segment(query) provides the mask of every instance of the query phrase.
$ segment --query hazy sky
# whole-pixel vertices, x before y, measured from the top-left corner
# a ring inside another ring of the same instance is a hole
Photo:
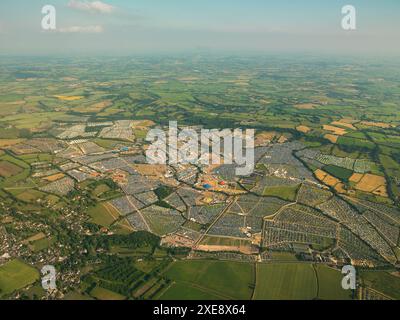
[[[68,0],[0,0],[0,54],[66,54],[70,53],[101,54],[121,54],[150,53],[199,50],[206,51],[252,51],[309,52],[348,53],[360,52],[385,54],[400,54],[400,0],[245,0],[106,0],[102,1]],[[344,31],[341,27],[341,7],[348,4],[354,5],[357,10],[357,31]],[[41,9],[46,4],[53,5],[56,9],[57,30],[53,31],[43,31],[41,27],[42,14]]]

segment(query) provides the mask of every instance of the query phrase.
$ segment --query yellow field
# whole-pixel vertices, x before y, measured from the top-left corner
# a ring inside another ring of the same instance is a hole
[[[318,169],[314,172],[315,174],[318,179],[318,180],[323,181],[327,175],[327,173],[322,170]]]
[[[318,180],[319,180],[329,186],[334,187],[340,183],[341,185],[341,181],[322,170],[318,169],[314,172],[314,173]],[[343,184],[342,186],[338,186],[338,190],[344,190],[343,188]]]
[[[381,190],[377,192],[382,194],[382,189],[379,188],[381,188],[386,186],[386,181],[384,177],[379,176],[371,174],[365,174],[362,178],[358,183],[355,188],[361,191],[368,192],[374,192],[375,190],[379,189]],[[386,187],[385,189],[385,194],[386,192]]]
[[[99,102],[89,106],[81,106],[77,108],[74,108],[75,111],[84,112],[99,112],[108,107],[112,105],[112,101],[110,100],[104,100],[106,101]]]
[[[323,129],[327,131],[331,131],[336,135],[341,136],[347,134],[347,131],[345,129],[329,125],[325,125],[324,124]]]
[[[60,100],[65,101],[75,101],[80,100],[84,98],[83,96],[69,96],[59,95],[55,95],[54,97]]]
[[[306,103],[304,104],[299,104],[295,105],[295,108],[303,110],[310,110],[314,109],[316,105],[312,103]]]
[[[256,135],[254,145],[257,146],[264,146],[269,143],[270,143],[272,139],[274,139],[277,134],[277,133],[272,131],[270,132],[262,132]]]
[[[332,122],[331,125],[336,126],[340,126],[348,128],[352,130],[357,130],[357,128],[351,123],[347,122],[343,119],[340,119],[342,120]]]
[[[339,182],[340,184],[340,180],[328,174],[327,175],[323,181],[326,184],[333,187],[336,186]]]
[[[383,128],[389,128],[393,127],[393,125],[382,122],[374,122],[364,121],[360,123],[367,126],[369,126]]]
[[[331,134],[327,134],[323,137],[329,140],[330,142],[335,143],[336,143],[339,137],[339,136]]]
[[[312,130],[308,127],[303,125],[299,125],[301,126],[296,127],[296,130],[300,132],[307,133],[311,131]]]
[[[24,139],[0,139],[0,148],[4,148],[12,146],[20,143],[26,140]]]
[[[342,183],[338,183],[335,187],[336,192],[343,194],[346,194],[347,192],[347,190],[343,187],[346,186]]]
[[[361,179],[363,176],[363,174],[358,173],[354,173],[349,179],[350,182],[353,182],[358,183]]]
[[[59,180],[65,176],[63,173],[57,173],[59,174],[55,174],[44,178],[44,180],[51,182],[53,182]]]

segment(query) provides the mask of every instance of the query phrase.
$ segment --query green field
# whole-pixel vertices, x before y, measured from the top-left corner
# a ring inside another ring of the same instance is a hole
[[[99,287],[95,287],[90,293],[91,296],[99,300],[125,300],[126,298],[124,296],[104,288]]]
[[[374,289],[379,292],[380,292],[394,299],[400,299],[400,278],[390,274],[389,272],[381,271],[362,271],[360,274],[363,284]]]
[[[282,264],[257,264],[257,283],[254,298],[258,300],[310,300],[317,297],[318,287],[316,276],[311,264],[292,263]]]
[[[178,261],[174,263],[170,269],[166,272],[165,276],[170,279],[181,285],[187,284],[190,287],[194,287],[193,293],[189,293],[178,296],[178,291],[172,287],[164,294],[164,298],[169,295],[173,295],[177,299],[189,298],[194,300],[199,294],[199,290],[215,295],[221,296],[227,299],[250,299],[253,291],[252,287],[254,283],[254,265],[249,263],[230,262],[220,261],[210,261]],[[168,293],[169,290],[173,290],[172,293]]]
[[[218,293],[211,292],[196,287],[196,286],[184,283],[174,283],[161,295],[160,300],[225,300],[226,298],[217,294]]]
[[[335,177],[340,179],[343,181],[348,181],[348,179],[352,176],[353,172],[351,170],[333,165],[328,165],[323,167],[323,170]]]
[[[296,198],[296,196],[300,186],[298,185],[294,185],[296,186],[288,186],[270,187],[266,187],[263,192],[264,197],[265,196],[269,196],[281,198],[281,199],[289,201],[294,201]]]
[[[119,216],[118,212],[115,208],[110,205],[106,203],[98,203],[95,207],[89,208],[88,213],[91,218],[91,222],[98,225],[105,227],[109,227]]]
[[[318,299],[327,300],[346,300],[351,299],[351,292],[344,290],[341,286],[341,281],[342,283],[343,276],[340,271],[329,267],[324,265],[316,265],[315,268],[317,272],[319,288],[318,293]]]
[[[23,288],[30,284],[34,283],[39,277],[39,272],[35,269],[19,260],[12,260],[1,266],[0,267],[0,297],[11,293],[15,291]]]

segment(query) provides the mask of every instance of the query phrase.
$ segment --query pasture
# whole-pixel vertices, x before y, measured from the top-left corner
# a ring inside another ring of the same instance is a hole
[[[91,207],[88,211],[89,216],[91,217],[90,221],[95,224],[105,227],[109,227],[114,221],[118,219],[119,215],[118,211],[112,206],[110,204],[106,203],[98,203],[95,207]]]
[[[213,295],[222,296],[227,299],[242,299],[246,300],[251,298],[254,284],[254,265],[249,263],[232,262],[224,261],[212,261],[206,260],[198,261],[195,260],[191,261],[178,261],[174,263],[170,269],[166,272],[165,276],[179,284],[196,288],[188,296],[198,297],[199,291],[204,291]],[[174,288],[171,294],[179,298],[185,298],[183,294],[178,297],[178,292]],[[168,290],[167,295],[168,298]]]
[[[257,280],[254,298],[257,300],[310,300],[317,297],[318,289],[317,279],[315,273],[311,264],[295,263],[279,263],[275,264],[257,264]]]
[[[341,287],[341,283],[343,278],[343,276],[340,271],[324,265],[316,265],[315,269],[317,273],[319,287],[318,290],[318,299],[327,300],[347,300],[351,299],[351,292],[345,290]]]
[[[263,192],[263,195],[266,196],[278,197],[278,198],[289,201],[293,201],[296,199],[297,191],[298,191],[300,186],[298,185],[294,185],[296,186],[286,186],[270,187],[266,187]]]
[[[23,288],[30,284],[34,283],[39,277],[39,272],[34,268],[30,266],[19,260],[11,260],[0,267],[0,297],[6,295],[10,294],[15,291]]]

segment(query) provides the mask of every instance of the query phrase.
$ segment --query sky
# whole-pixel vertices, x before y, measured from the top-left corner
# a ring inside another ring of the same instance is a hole
[[[352,54],[400,54],[400,0],[216,0],[53,0],[0,0],[0,54],[9,55],[86,54],[93,55],[100,54],[126,55],[139,53],[192,52],[310,52]],[[356,8],[356,30],[343,30],[341,23],[343,17],[342,6],[351,4]],[[52,5],[56,10],[56,30],[42,30],[41,22],[45,15],[41,12],[44,5]]]

